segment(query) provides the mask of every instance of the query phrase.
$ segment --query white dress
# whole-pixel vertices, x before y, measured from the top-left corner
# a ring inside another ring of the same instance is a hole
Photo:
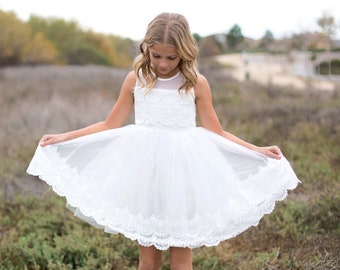
[[[120,233],[144,246],[154,245],[157,249],[165,250],[171,246],[192,248],[217,245],[221,241],[235,236],[252,226],[257,225],[260,219],[274,209],[275,202],[284,199],[287,195],[287,191],[296,187],[299,181],[286,158],[275,160],[236,144],[202,127],[196,127],[196,111],[194,91],[187,93],[177,90],[182,83],[182,77],[180,73],[169,79],[158,79],[153,89],[147,93],[144,88],[137,86],[134,91],[135,111],[135,124],[130,125],[85,136],[61,143],[44,147],[38,146],[34,156],[27,170],[29,174],[38,176],[49,184],[58,195],[66,197],[67,203],[77,216],[109,233]]]

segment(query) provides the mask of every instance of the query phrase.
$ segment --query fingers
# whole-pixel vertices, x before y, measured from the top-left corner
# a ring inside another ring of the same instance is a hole
[[[280,154],[275,153],[271,152],[270,152],[266,155],[269,156],[271,158],[277,159],[277,160],[281,159],[282,155]]]
[[[270,146],[268,150],[269,150],[268,154],[267,155],[272,158],[277,159],[281,159],[282,155],[282,153],[279,147],[277,146]]]
[[[40,145],[43,146],[45,146],[49,144],[48,141],[49,143],[49,138],[44,136],[40,141]]]
[[[259,148],[259,152],[266,155],[267,156],[274,159],[278,159],[278,160],[282,158],[282,153],[279,147],[277,146],[268,146],[266,147],[261,147]]]
[[[51,144],[56,143],[55,138],[57,136],[53,135],[44,135],[40,141],[39,143],[41,146],[45,146]]]
[[[274,151],[274,153],[282,155],[282,153],[279,147],[275,145],[276,146],[271,146],[272,150],[273,153]]]

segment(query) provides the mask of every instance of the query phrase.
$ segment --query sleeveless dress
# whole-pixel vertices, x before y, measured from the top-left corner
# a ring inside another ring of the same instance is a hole
[[[158,79],[153,89],[147,93],[143,87],[137,84],[134,90],[135,124],[80,137],[69,141],[43,147],[38,146],[27,171],[47,182],[57,194],[66,198],[68,207],[73,210],[76,216],[109,233],[120,233],[144,246],[154,246],[158,249],[165,250],[171,246],[192,248],[217,245],[221,241],[235,236],[252,226],[256,226],[264,214],[270,213],[274,208],[276,201],[285,199],[287,191],[295,188],[299,181],[286,158],[275,160],[239,145],[202,127],[196,127],[196,111],[194,91],[187,93],[177,90],[184,80],[179,72],[175,77],[167,79]]]

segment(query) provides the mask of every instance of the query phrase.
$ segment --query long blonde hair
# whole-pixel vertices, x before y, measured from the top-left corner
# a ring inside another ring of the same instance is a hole
[[[138,79],[144,84],[140,76],[142,75],[146,84],[145,86],[148,92],[154,86],[157,76],[151,65],[149,54],[149,48],[155,44],[166,44],[174,47],[176,50],[181,60],[178,65],[178,68],[185,78],[185,82],[181,85],[179,90],[184,89],[187,93],[197,83],[197,67],[198,47],[190,31],[189,25],[186,19],[183,15],[175,13],[162,13],[157,16],[149,23],[145,36],[139,45],[140,53],[134,60],[133,67]]]

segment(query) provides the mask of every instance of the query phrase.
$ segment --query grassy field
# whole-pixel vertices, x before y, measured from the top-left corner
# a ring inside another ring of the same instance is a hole
[[[251,81],[240,83],[230,78],[225,70],[216,65],[206,64],[201,69],[211,83],[215,107],[224,128],[244,139],[259,145],[276,144],[281,147],[303,183],[295,190],[291,192],[286,200],[278,203],[273,213],[264,217],[258,226],[251,228],[240,235],[211,248],[204,247],[194,250],[194,269],[202,270],[297,269],[315,269],[334,270],[340,268],[340,217],[340,85],[333,91],[319,91],[315,89],[300,90],[269,85],[264,86]],[[43,182],[27,175],[25,171],[40,137],[45,133],[60,132],[81,127],[103,119],[111,109],[127,70],[91,66],[81,67],[59,67],[39,66],[0,69],[0,264],[0,269],[136,269],[138,258],[137,244],[117,235],[110,235],[92,227],[74,217],[65,207],[64,199],[56,196]],[[165,251],[163,270],[169,269],[168,255]],[[134,122],[132,115],[126,123]]]

